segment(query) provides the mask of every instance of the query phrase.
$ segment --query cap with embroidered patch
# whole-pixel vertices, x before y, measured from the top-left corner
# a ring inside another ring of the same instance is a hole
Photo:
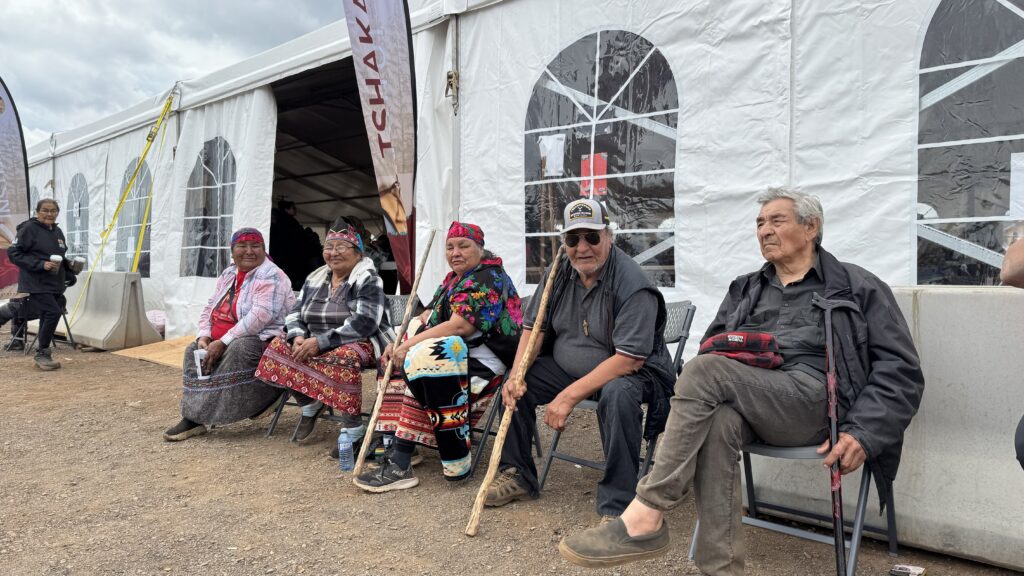
[[[599,230],[609,226],[609,219],[607,213],[602,205],[598,201],[591,199],[580,199],[572,202],[567,205],[564,211],[564,226],[562,231],[565,232],[577,229],[584,229]]]

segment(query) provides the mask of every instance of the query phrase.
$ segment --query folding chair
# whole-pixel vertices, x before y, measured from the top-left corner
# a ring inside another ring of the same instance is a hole
[[[29,321],[38,319],[38,314],[34,314],[34,310],[31,306],[31,296],[27,295],[19,299],[20,305],[15,321],[19,322],[19,330],[12,332],[12,339],[5,348],[8,352],[15,341],[21,341],[24,346],[24,354],[28,355],[36,345],[38,338],[38,330],[33,335],[31,342],[28,341],[28,323]],[[65,328],[66,342],[55,339],[51,341],[54,346],[60,343],[66,343],[70,345],[72,349],[77,348],[70,326],[67,316],[66,303],[62,306],[61,313]]]
[[[756,500],[750,455],[797,460],[820,460],[825,456],[817,453],[818,445],[799,447],[780,447],[763,444],[753,443],[744,446],[742,456],[745,486],[748,504],[746,515],[742,519],[742,523],[782,533],[835,546],[835,537],[760,518],[758,509],[767,509],[803,519],[831,523],[832,517]],[[869,489],[874,472],[867,462],[863,467],[854,520],[843,524],[852,529],[851,538],[845,541],[845,547],[850,549],[847,564],[847,576],[855,576],[862,534],[865,530],[887,536],[890,555],[896,556],[898,549],[898,543],[892,483],[883,479],[887,486],[888,496],[886,500],[887,525],[885,529],[865,525]],[[700,527],[698,518],[689,550],[689,559],[693,559]],[[823,482],[827,491],[830,481],[823,472]],[[845,554],[845,550],[835,549],[836,555]]]
[[[497,415],[500,411],[501,396],[501,392],[504,386],[511,374],[507,371],[505,379],[495,392],[494,400],[488,410],[484,426],[473,428],[472,432],[478,433],[479,437],[471,465],[470,476],[474,474],[477,467],[481,459],[485,446],[490,436],[496,436],[497,432],[492,430],[493,425]],[[538,458],[542,457],[542,447],[535,424],[534,431],[534,446]],[[529,303],[531,296],[521,298],[521,309],[525,310]]]
[[[681,372],[683,364],[682,353],[689,335],[690,329],[697,307],[688,301],[667,304],[667,320],[664,332],[666,344],[678,343],[673,359],[673,364],[677,377]],[[604,462],[589,460],[558,451],[558,445],[563,432],[555,430],[539,479],[539,487],[542,491],[553,460],[558,459],[601,471],[605,470]],[[646,452],[639,473],[639,478],[646,474],[653,462],[653,456],[660,434],[647,441]],[[596,395],[590,399],[581,402],[574,408],[597,411],[598,403]]]
[[[396,329],[400,326],[404,318],[405,308],[411,295],[386,295],[388,307],[388,319]],[[288,398],[280,404],[274,414],[266,432],[265,437],[269,437],[273,434],[280,416],[283,411],[285,406],[300,406],[289,398]],[[341,422],[342,418],[334,414],[333,409],[327,405],[317,418],[333,422]],[[291,438],[294,442],[298,429],[298,423],[296,423],[296,427]],[[369,368],[363,371],[376,370],[376,368]],[[366,413],[362,413],[362,416],[371,416]],[[282,393],[288,393],[287,389]],[[367,432],[372,434],[372,430]]]

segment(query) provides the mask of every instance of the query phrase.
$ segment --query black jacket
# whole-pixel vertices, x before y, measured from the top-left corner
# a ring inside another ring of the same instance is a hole
[[[833,331],[835,340],[841,420],[839,429],[859,440],[875,470],[890,481],[895,478],[900,459],[904,432],[920,405],[924,387],[924,379],[919,360],[909,329],[889,287],[873,274],[855,265],[841,262],[820,246],[818,250],[825,286],[825,299],[852,301],[858,305],[860,312],[840,308],[833,312]],[[732,282],[727,295],[702,341],[718,333],[735,330],[742,325],[759,298],[762,287],[762,275],[761,270],[739,277]],[[885,488],[879,485],[883,495]]]
[[[34,217],[17,225],[16,241],[8,249],[9,259],[20,268],[18,291],[29,293],[46,293],[63,294],[65,290],[65,279],[71,279],[73,284],[74,275],[71,271],[69,261],[65,258],[61,267],[56,274],[52,274],[44,269],[44,263],[53,255],[65,256],[67,249],[64,234],[56,224],[51,228]]]

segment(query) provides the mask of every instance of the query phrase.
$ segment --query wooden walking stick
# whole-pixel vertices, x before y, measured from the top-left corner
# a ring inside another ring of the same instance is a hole
[[[564,249],[564,245],[559,247],[548,275],[538,308],[537,316],[528,342],[515,373],[505,384],[519,390],[525,388],[525,376],[536,355],[535,350],[539,337],[542,332],[549,298]],[[511,423],[514,410],[505,408],[498,431],[493,444],[488,470],[476,496],[470,519],[465,531],[468,536],[476,536],[488,490],[496,475],[499,466],[503,446]]]
[[[378,385],[377,395],[368,425],[365,439],[361,445],[353,472],[353,482],[358,476],[362,470],[374,430],[378,419],[384,396],[387,387],[394,367],[394,357],[393,353],[385,368],[382,379]],[[430,232],[427,244],[420,261],[409,298],[407,302],[403,320],[396,337],[393,348],[398,346],[409,326],[418,288],[429,253],[436,233],[436,228]]]

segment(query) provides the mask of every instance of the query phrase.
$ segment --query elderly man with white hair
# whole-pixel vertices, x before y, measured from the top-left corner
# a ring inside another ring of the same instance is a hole
[[[637,484],[636,497],[618,519],[564,538],[558,549],[564,558],[586,567],[602,567],[655,557],[668,551],[670,534],[663,514],[682,503],[692,484],[701,525],[694,560],[703,574],[736,575],[744,572],[744,550],[742,541],[739,454],[744,443],[756,440],[778,446],[801,446],[820,443],[827,467],[838,461],[844,475],[869,461],[883,491],[898,469],[904,431],[920,405],[924,382],[918,356],[907,326],[888,286],[864,268],[841,262],[821,247],[823,212],[815,196],[775,188],[758,197],[762,208],[756,220],[757,236],[765,263],[760,269],[736,278],[702,341],[701,354],[686,365],[675,386],[669,417],[650,473]],[[838,378],[838,442],[830,447],[825,357],[833,357]],[[826,354],[826,330],[831,327],[834,339],[832,354]]]

